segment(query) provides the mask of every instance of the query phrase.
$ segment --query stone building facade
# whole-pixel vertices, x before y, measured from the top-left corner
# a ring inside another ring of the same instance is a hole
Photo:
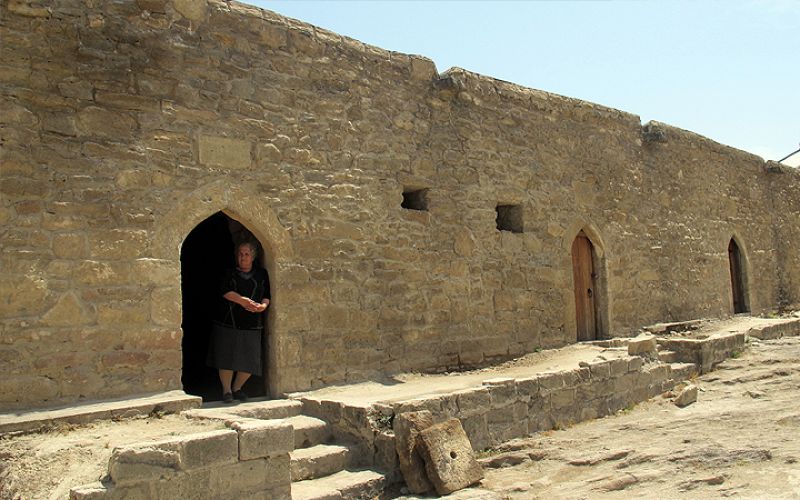
[[[216,257],[208,248],[223,248],[247,230],[261,243],[273,293],[265,339],[266,374],[257,380],[273,395],[417,370],[457,370],[590,338],[624,336],[651,322],[731,315],[739,311],[763,312],[800,305],[800,176],[798,172],[686,131],[598,105],[522,87],[455,68],[440,74],[429,59],[386,51],[259,9],[221,0],[33,1],[4,0],[0,6],[0,118],[2,122],[0,344],[0,409],[30,408],[185,387],[187,364],[202,365],[202,345],[188,346],[186,323],[204,309],[186,301],[188,282],[212,281]],[[190,233],[216,220],[231,231],[207,230],[188,244]],[[187,253],[195,255],[196,266],[187,271]]]

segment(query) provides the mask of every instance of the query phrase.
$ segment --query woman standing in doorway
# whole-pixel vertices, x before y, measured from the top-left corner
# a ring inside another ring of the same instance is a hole
[[[264,329],[264,313],[270,301],[269,284],[266,270],[253,265],[257,255],[257,246],[249,241],[237,245],[235,253],[237,268],[226,271],[221,282],[220,294],[223,299],[218,319],[213,326],[207,364],[218,369],[223,391],[223,403],[232,403],[234,399],[247,402],[248,397],[241,388],[252,374],[262,374],[261,360],[262,346],[261,341]]]

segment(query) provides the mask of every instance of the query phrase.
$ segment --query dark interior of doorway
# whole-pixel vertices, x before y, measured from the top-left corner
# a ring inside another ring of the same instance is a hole
[[[219,282],[225,269],[235,267],[234,250],[234,230],[249,232],[222,212],[218,212],[196,226],[187,237],[182,246],[181,254],[182,324],[183,331],[182,344],[183,361],[182,368],[182,384],[186,393],[203,397],[203,401],[217,401],[222,399],[221,387],[216,369],[205,365],[212,323],[220,306]],[[252,396],[265,396],[263,377],[254,375],[244,386],[245,393]]]
[[[733,308],[735,314],[749,312],[749,308],[746,300],[743,273],[743,266],[741,252],[735,240],[731,239],[729,242],[728,250],[733,300]]]

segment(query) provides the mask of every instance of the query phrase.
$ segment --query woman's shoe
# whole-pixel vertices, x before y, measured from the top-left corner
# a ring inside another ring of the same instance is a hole
[[[249,397],[247,395],[244,391],[240,389],[241,390],[234,391],[232,395],[235,399],[239,401],[244,402],[248,401]]]
[[[223,394],[223,403],[228,404],[233,403],[234,399],[234,395],[230,392],[227,392]]]

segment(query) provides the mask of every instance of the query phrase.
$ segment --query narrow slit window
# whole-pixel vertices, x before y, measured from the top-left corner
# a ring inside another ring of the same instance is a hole
[[[421,211],[428,211],[428,189],[405,189],[403,193],[403,200],[400,206],[405,209]]]
[[[499,231],[509,231],[515,233],[523,233],[523,228],[522,205],[497,205],[496,210],[496,226]]]

